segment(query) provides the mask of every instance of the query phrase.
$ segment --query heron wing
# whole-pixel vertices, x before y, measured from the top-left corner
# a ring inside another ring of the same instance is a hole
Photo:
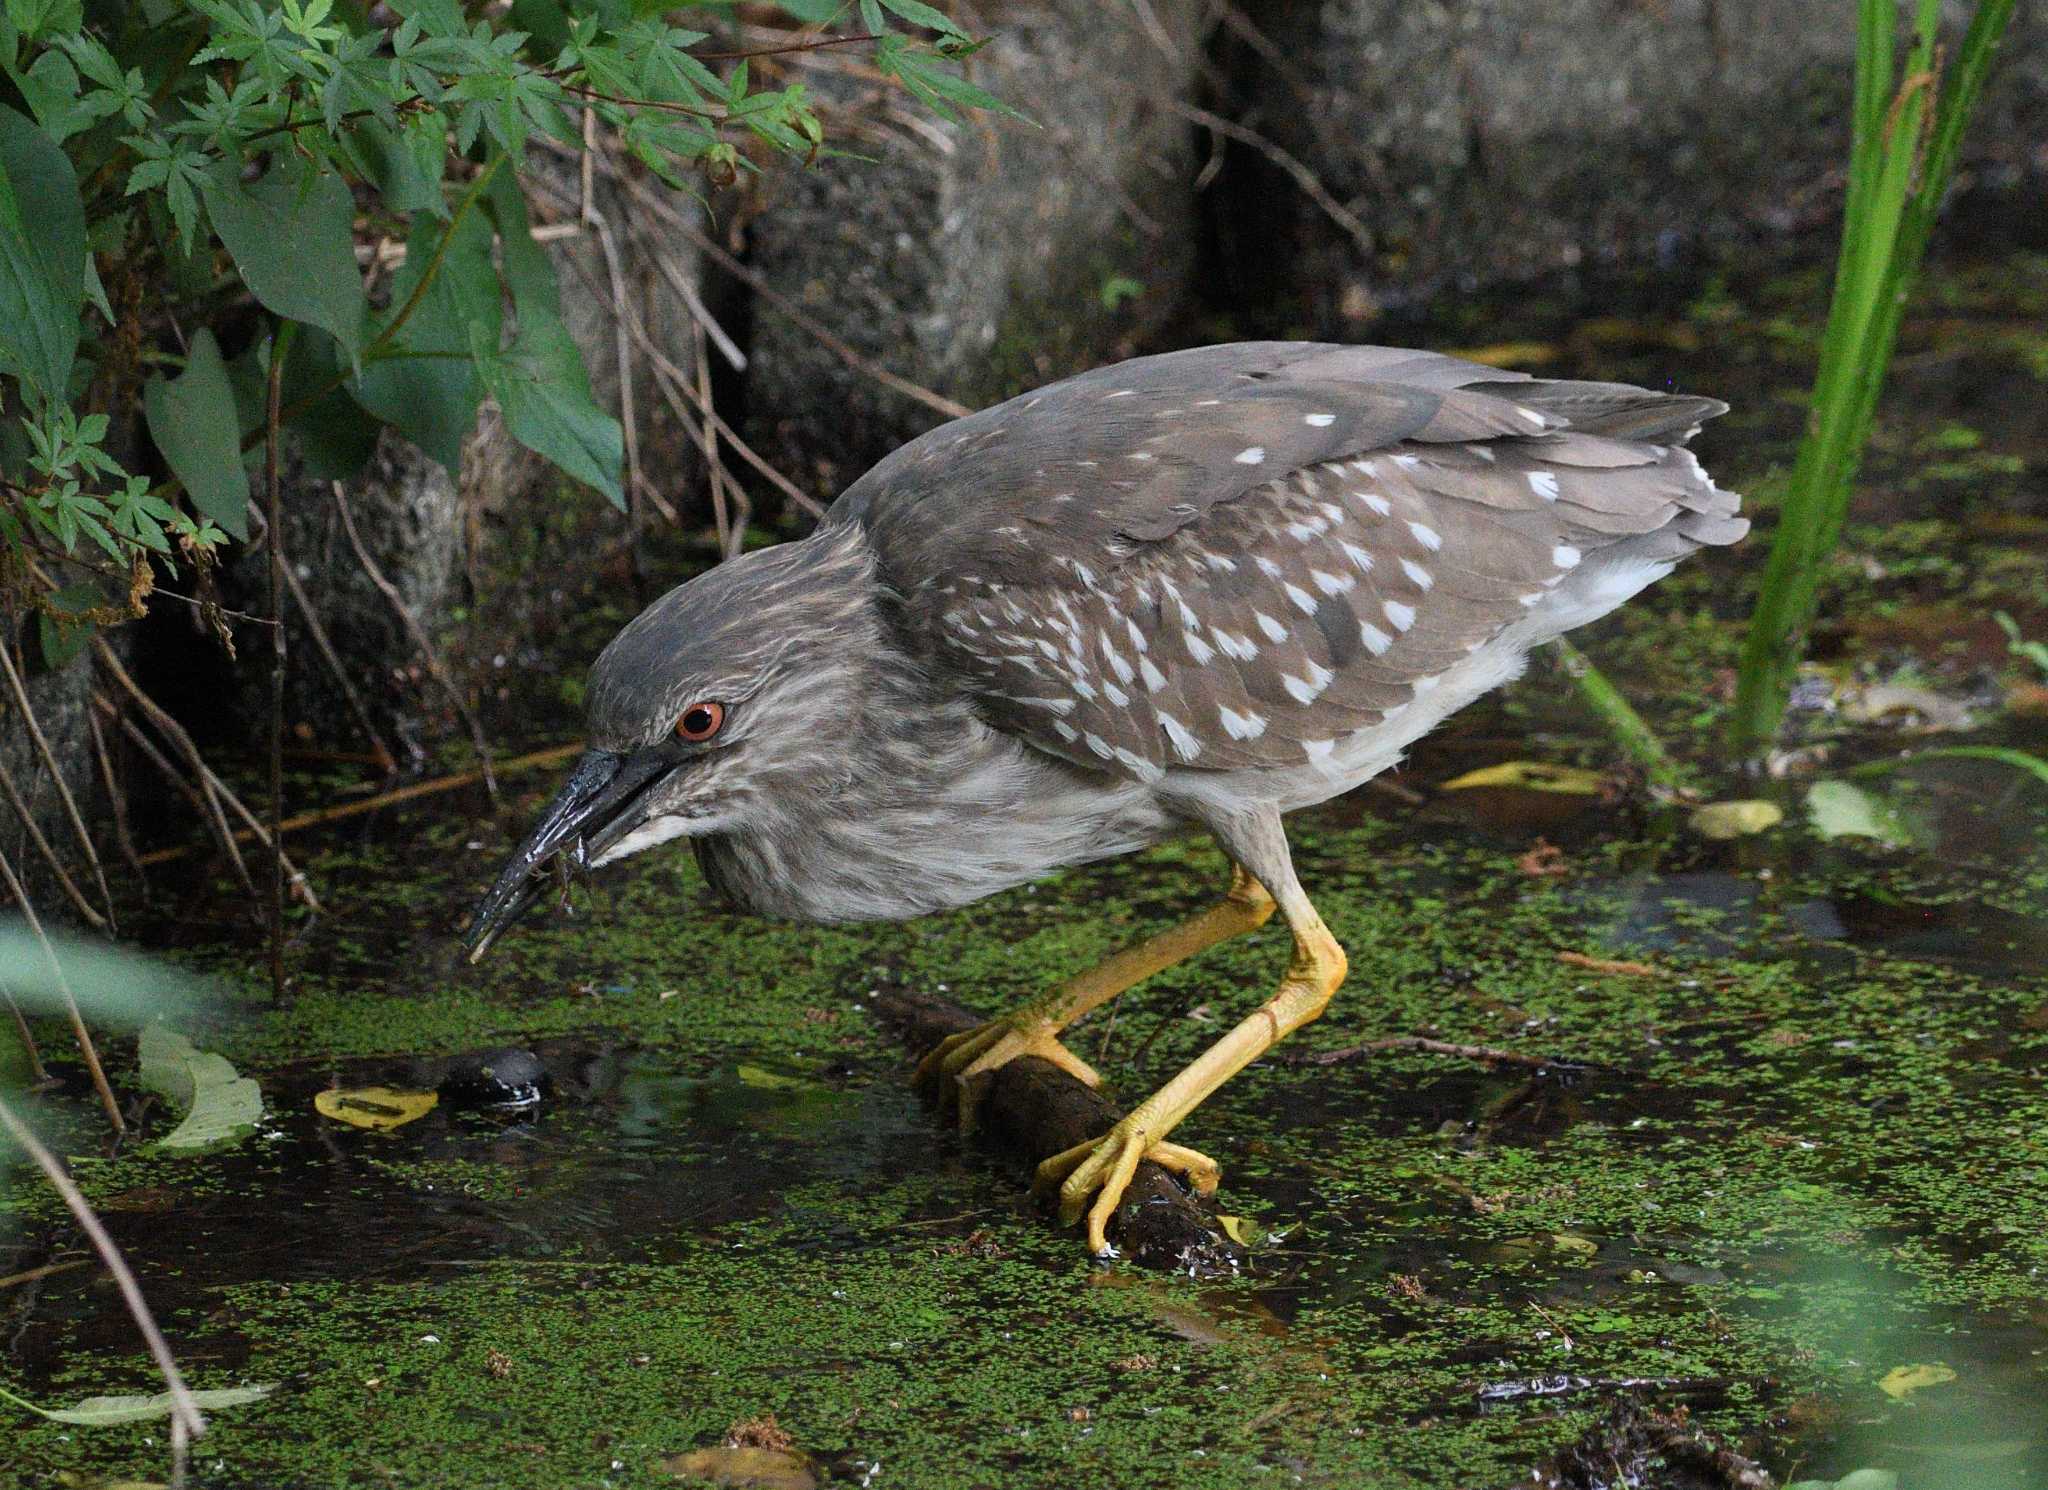
[[[1081,375],[931,431],[890,456],[842,495],[830,518],[864,525],[910,633],[975,695],[993,724],[1074,761],[1151,780],[1168,768],[1225,769],[1295,765],[1325,757],[1342,737],[1391,719],[1455,665],[1550,600],[1578,569],[1621,545],[1646,566],[1741,536],[1733,495],[1716,490],[1681,443],[1720,403],[1609,384],[1540,381],[1434,354],[1384,348],[1253,342],[1140,359]]]

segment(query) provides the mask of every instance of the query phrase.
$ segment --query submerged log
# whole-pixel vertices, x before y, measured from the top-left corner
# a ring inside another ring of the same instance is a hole
[[[1027,1055],[995,1072],[979,1107],[978,1135],[1019,1160],[1027,1175],[1043,1160],[1108,1131],[1124,1114],[1109,1098],[1044,1059]],[[1143,1266],[1203,1276],[1239,1272],[1246,1266],[1243,1250],[1221,1233],[1213,1216],[1162,1166],[1143,1161],[1109,1225],[1110,1241],[1124,1258]],[[980,1024],[980,1018],[946,1001],[910,994],[877,994],[872,1007],[898,1032],[913,1055],[921,1056],[945,1037]]]

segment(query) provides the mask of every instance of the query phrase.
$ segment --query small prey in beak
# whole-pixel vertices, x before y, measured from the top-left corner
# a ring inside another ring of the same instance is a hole
[[[628,754],[594,749],[587,751],[473,913],[463,939],[469,962],[479,962],[498,934],[541,898],[553,868],[562,871],[585,868],[645,820],[647,794],[684,760],[685,750],[674,741],[663,741]]]

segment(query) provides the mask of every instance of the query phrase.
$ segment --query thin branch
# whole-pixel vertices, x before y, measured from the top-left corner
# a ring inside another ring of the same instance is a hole
[[[107,922],[91,905],[67,872],[33,816],[11,773],[0,762],[0,789],[23,824],[29,838],[76,910],[95,928],[104,928]]]
[[[75,1038],[94,1085],[116,1134],[125,1133],[126,1126],[68,981],[30,900],[5,854],[0,852],[0,880],[20,907],[25,921],[40,946],[65,1005]]]
[[[59,1194],[113,1278],[167,1386],[172,1402],[173,1422],[184,1436],[197,1437],[204,1434],[206,1425],[131,1272],[108,1233],[70,1176],[4,1100],[0,1100],[0,1126],[31,1158]]]
[[[364,571],[389,602],[409,637],[420,650],[430,674],[444,690],[467,729],[479,761],[483,781],[495,812],[501,805],[489,749],[476,716],[442,662],[431,639],[407,607],[395,586],[387,579],[359,536],[342,481],[333,481],[330,486],[349,541]]]
[[[283,571],[285,581],[317,650],[341,689],[348,707],[371,746],[379,769],[389,775],[398,772],[398,760],[376,728],[365,703],[340,659],[323,624],[292,567],[287,563]]]
[[[115,920],[113,903],[97,852],[69,786],[35,714],[8,646],[0,640],[0,670],[4,670],[10,691],[21,713],[25,727],[50,774],[64,810],[95,877],[106,911],[106,924],[111,928]]]
[[[412,783],[377,796],[337,806],[307,811],[286,819],[281,828],[289,832],[374,812],[422,797],[443,793],[483,781],[481,769],[461,772],[426,781]],[[585,747],[579,742],[535,752],[497,764],[497,774],[504,778],[561,763],[581,753]],[[149,865],[174,861],[190,852],[188,845],[155,850],[143,856],[142,863]],[[247,832],[236,835],[246,841],[256,836]]]
[[[1254,130],[1204,109],[1169,98],[1163,101],[1165,106],[1192,122],[1215,133],[1247,145],[1266,157],[1292,178],[1300,189],[1369,257],[1375,252],[1372,234],[1364,223],[1332,194],[1310,168],[1274,141]]]
[[[6,987],[0,987],[0,1001],[4,1001],[16,1025],[18,1036],[29,1063],[31,1084],[39,1086],[51,1079],[49,1074],[41,1059],[39,1049],[23,1012]]]
[[[1392,1036],[1372,1040],[1335,1050],[1284,1054],[1278,1058],[1282,1064],[1301,1066],[1327,1066],[1352,1062],[1376,1053],[1391,1051],[1414,1051],[1491,1064],[1511,1065],[1536,1070],[1612,1069],[1593,1061],[1528,1054],[1490,1046],[1449,1042],[1420,1036]]]
[[[126,861],[147,894],[147,878],[133,841],[128,820],[126,797],[114,769],[97,712],[88,707],[86,717],[113,817],[116,840]]]
[[[283,596],[286,566],[281,515],[280,438],[283,370],[295,335],[295,323],[286,319],[273,333],[267,383],[264,458],[268,555],[268,609],[272,624],[272,662],[270,680],[269,805],[271,864],[269,946],[273,1004],[283,1003],[285,988],[284,924],[285,874],[281,834],[278,827],[283,817],[283,765],[284,699],[287,671],[287,634],[283,619]],[[424,277],[430,278],[439,260],[439,255]]]

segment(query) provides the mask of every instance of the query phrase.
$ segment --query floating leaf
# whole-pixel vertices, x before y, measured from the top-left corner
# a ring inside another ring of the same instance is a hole
[[[328,1089],[315,1094],[314,1106],[322,1115],[349,1125],[375,1131],[388,1131],[418,1119],[434,1109],[439,1100],[436,1092],[374,1086],[356,1089]]]
[[[1814,784],[1808,791],[1805,805],[1812,828],[1822,838],[1866,837],[1894,847],[1912,847],[1922,836],[1910,821],[1892,804],[1880,796],[1844,781],[1823,781]]]
[[[1216,1220],[1230,1240],[1242,1247],[1250,1249],[1259,1245],[1267,1236],[1266,1228],[1251,1218],[1232,1215],[1219,1215]]]
[[[190,1109],[182,1122],[158,1146],[171,1149],[198,1149],[240,1137],[262,1118],[263,1106],[258,1083],[240,1075],[224,1057],[197,1049],[187,1038],[161,1024],[150,1024],[142,1030],[139,1041],[140,1078],[145,1086]]]
[[[1485,787],[1506,787],[1565,794],[1594,795],[1604,790],[1607,782],[1601,773],[1583,768],[1532,761],[1510,761],[1466,773],[1442,784],[1440,789],[1448,791]]]
[[[1772,802],[1752,799],[1710,803],[1695,809],[1690,818],[1690,827],[1704,837],[1714,840],[1729,840],[1761,833],[1780,824],[1785,816],[1782,808]]]
[[[1920,1390],[1954,1381],[1957,1377],[1956,1371],[1947,1365],[1935,1363],[1896,1366],[1878,1382],[1879,1389],[1894,1400],[1904,1401]]]
[[[770,1071],[757,1065],[742,1064],[737,1067],[737,1074],[741,1082],[748,1086],[759,1089],[778,1090],[803,1089],[813,1084],[800,1078]]]
[[[814,1490],[820,1482],[816,1469],[805,1455],[792,1451],[747,1447],[720,1446],[669,1456],[661,1461],[662,1470],[673,1476],[741,1490]]]
[[[48,1420],[82,1426],[110,1426],[151,1420],[169,1416],[174,1400],[169,1392],[152,1395],[92,1396],[66,1409],[46,1409],[1,1390],[0,1397]],[[276,1383],[191,1392],[192,1402],[203,1411],[246,1405],[264,1399],[276,1390]]]

